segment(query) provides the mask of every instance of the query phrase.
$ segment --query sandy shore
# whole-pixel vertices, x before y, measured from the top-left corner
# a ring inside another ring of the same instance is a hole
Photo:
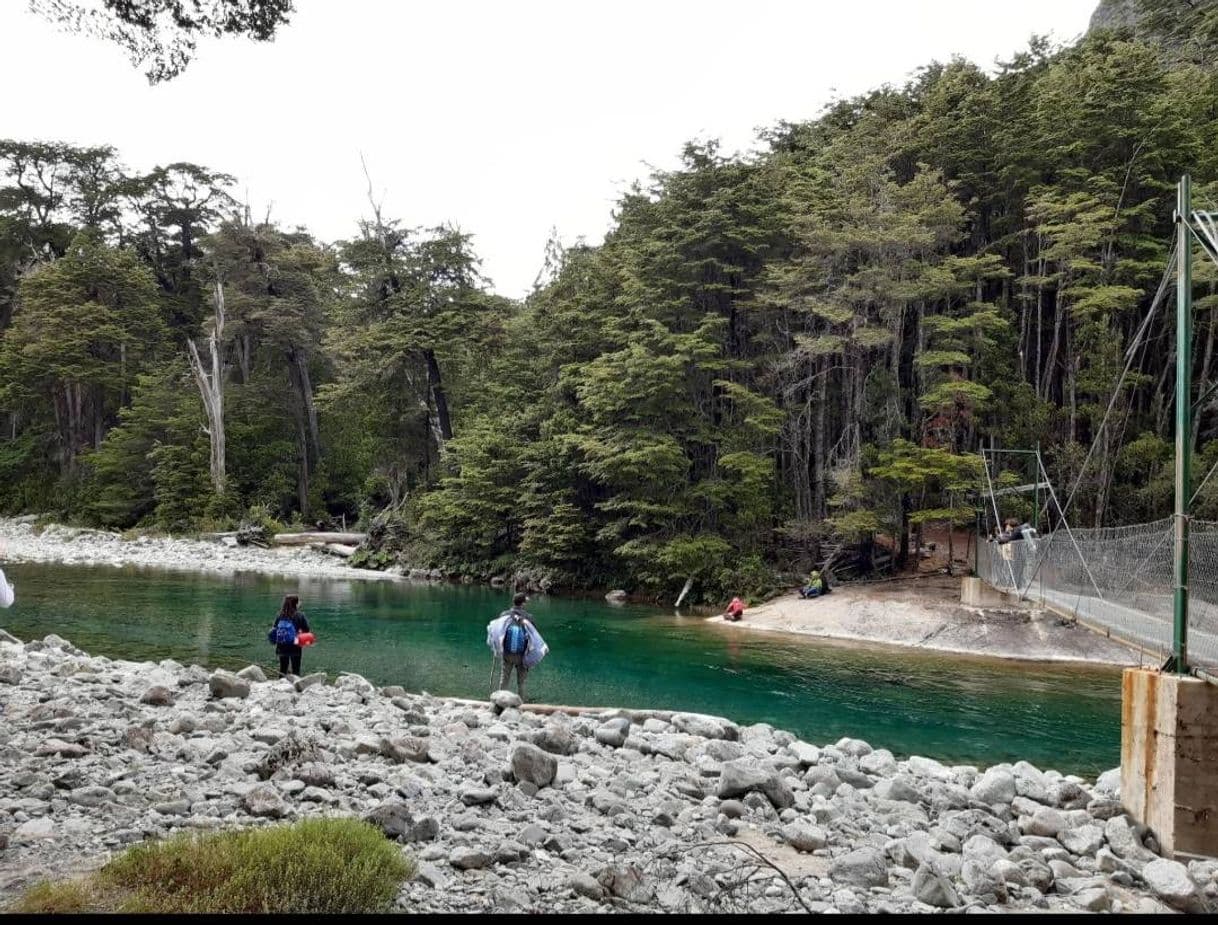
[[[216,542],[179,538],[142,536],[128,540],[109,532],[53,525],[41,530],[30,524],[0,517],[0,567],[10,563],[58,563],[69,565],[131,566],[216,573],[252,572],[265,574],[332,579],[395,580],[397,576],[382,572],[353,568],[333,557],[306,548],[290,547],[262,549],[257,547],[228,547]]]
[[[747,610],[742,621],[731,624],[718,615],[707,619],[733,630],[779,632],[955,653],[1020,660],[1081,662],[1117,665],[1139,665],[1139,653],[1125,646],[1043,610],[1031,608],[970,608],[959,603],[960,578],[943,577],[838,587],[828,597],[804,601],[793,592]]]

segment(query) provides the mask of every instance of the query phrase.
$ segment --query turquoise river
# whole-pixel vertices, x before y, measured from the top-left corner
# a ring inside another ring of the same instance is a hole
[[[529,677],[529,699],[538,702],[700,711],[726,716],[742,723],[766,722],[820,745],[848,734],[903,756],[915,754],[982,765],[1025,759],[1040,767],[1089,776],[1119,763],[1120,677],[1117,670],[988,660],[849,645],[731,628],[697,617],[680,617],[648,607],[610,605],[600,600],[538,596],[528,603],[552,652]],[[135,660],[171,659],[237,669],[253,661],[267,668],[276,660],[264,637],[283,593],[297,591],[319,642],[304,652],[303,671],[356,672],[381,685],[396,684],[442,696],[485,698],[490,688],[491,656],[485,644],[485,625],[505,607],[508,595],[483,587],[376,581],[294,580],[244,574],[222,577],[184,572],[29,565],[6,568],[17,589],[18,604],[0,615],[0,625],[24,640],[56,632],[92,654]]]

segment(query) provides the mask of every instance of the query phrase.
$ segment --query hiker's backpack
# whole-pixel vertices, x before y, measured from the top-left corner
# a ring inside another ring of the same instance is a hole
[[[503,650],[504,654],[516,656],[524,653],[528,645],[528,633],[522,621],[518,619],[511,619],[505,631],[503,642]]]
[[[278,619],[273,629],[268,637],[270,641],[277,645],[295,645],[297,640],[297,629],[295,623],[289,618],[284,617]]]

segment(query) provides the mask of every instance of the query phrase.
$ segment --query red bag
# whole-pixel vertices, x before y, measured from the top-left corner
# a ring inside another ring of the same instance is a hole
[[[310,646],[314,644],[316,640],[315,633],[310,632],[299,633],[297,637],[297,645],[304,647]]]

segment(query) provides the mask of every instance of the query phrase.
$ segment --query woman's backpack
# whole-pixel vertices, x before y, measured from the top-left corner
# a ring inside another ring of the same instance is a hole
[[[287,617],[280,617],[273,628],[268,634],[268,641],[277,645],[295,645],[297,641],[297,628],[293,620]]]

